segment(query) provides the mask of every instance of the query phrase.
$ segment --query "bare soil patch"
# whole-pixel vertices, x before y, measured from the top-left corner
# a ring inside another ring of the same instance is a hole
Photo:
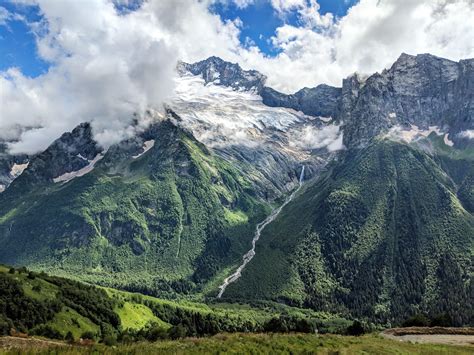
[[[0,350],[20,350],[43,349],[50,349],[56,347],[68,347],[69,345],[63,342],[50,340],[46,340],[35,338],[27,337],[29,338],[6,336],[2,336],[0,339]]]
[[[414,343],[428,343],[439,344],[462,345],[469,345],[474,346],[474,328],[470,327],[458,328],[436,327],[410,327],[406,328],[394,328],[386,330],[381,333],[382,336],[389,339]]]

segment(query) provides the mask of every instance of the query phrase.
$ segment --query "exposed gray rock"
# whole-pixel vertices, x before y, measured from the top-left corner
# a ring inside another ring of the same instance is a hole
[[[258,92],[262,89],[266,80],[265,76],[257,71],[253,70],[245,71],[237,64],[227,62],[217,57],[213,56],[205,60],[192,64],[181,62],[178,65],[178,72],[181,74],[190,73],[194,75],[200,75],[204,79],[206,84],[211,82],[217,85],[221,85],[230,87],[236,89],[254,90]]]
[[[314,88],[305,88],[293,94],[287,95],[265,86],[265,76],[255,71],[244,71],[236,64],[228,63],[215,56],[194,64],[181,63],[179,67],[180,72],[186,72],[202,76],[205,81],[238,89],[254,89],[259,93],[264,104],[269,106],[291,108],[312,116],[332,117],[344,123],[344,146],[349,147],[365,146],[372,138],[385,132],[396,124],[407,128],[414,124],[421,129],[426,129],[430,126],[436,126],[444,132],[449,133],[449,138],[458,146],[474,145],[473,140],[462,136],[460,132],[474,129],[474,58],[455,62],[428,54],[414,55],[402,54],[390,69],[372,75],[365,79],[356,74],[344,79],[342,88],[320,85]]]
[[[87,166],[98,154],[103,150],[93,138],[92,129],[90,123],[82,123],[72,131],[63,134],[60,138],[55,141],[43,152],[32,158],[28,167],[22,175],[21,180],[35,181],[40,182],[52,182],[53,179],[66,173],[77,171]]]
[[[293,94],[287,95],[265,86],[266,77],[257,71],[253,70],[245,71],[237,64],[227,62],[217,57],[211,57],[205,60],[192,64],[181,62],[178,65],[178,72],[182,75],[189,73],[200,76],[208,83],[230,87],[237,90],[253,90],[260,94],[264,104],[273,107],[282,107],[291,108],[304,113],[308,115],[330,117],[337,116],[340,105],[339,101],[342,89],[323,84],[313,88],[304,88]]]
[[[309,115],[315,116],[332,117],[334,118],[338,116],[342,89],[323,84],[313,88],[304,88],[294,94],[286,95],[268,87],[263,87],[260,93],[264,104],[274,107],[282,107],[291,108]]]
[[[7,144],[4,142],[0,142],[0,192],[6,189],[17,176],[16,174],[12,174],[12,170],[15,165],[23,165],[29,163],[29,158],[26,154],[14,155],[8,153]]]
[[[390,69],[375,74],[363,81],[356,75],[345,79],[343,83],[342,96],[341,118],[344,123],[344,143],[347,147],[362,146],[368,143],[370,139],[395,125],[408,126],[412,124],[424,129],[430,126],[437,126],[450,134],[450,138],[456,143],[461,143],[457,133],[463,130],[474,128],[474,106],[473,102],[474,84],[473,59],[456,62],[426,54],[414,56],[402,54]]]

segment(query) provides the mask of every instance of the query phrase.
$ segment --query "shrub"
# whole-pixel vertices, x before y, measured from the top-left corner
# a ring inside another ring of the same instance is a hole
[[[117,345],[117,341],[116,337],[109,335],[105,337],[104,336],[103,343],[108,346],[113,346]]]
[[[347,328],[347,333],[348,335],[357,336],[363,335],[365,332],[365,331],[364,327],[360,321],[356,320]]]
[[[95,340],[96,338],[96,334],[95,334],[91,331],[87,331],[83,333],[82,332],[81,338],[84,339]]]
[[[160,340],[166,339],[169,337],[168,332],[167,330],[161,327],[157,326],[153,326],[147,331],[146,336],[145,336],[148,341],[152,342],[162,339]]]
[[[450,315],[446,313],[442,314],[440,314],[436,316],[434,316],[431,320],[430,325],[433,326],[448,327],[452,327],[453,325],[453,321]]]
[[[71,331],[68,331],[68,332],[65,337],[65,340],[70,343],[73,343],[75,340],[73,335]]]
[[[186,333],[186,329],[183,325],[179,324],[170,328],[168,332],[169,337],[174,340],[176,339],[183,338],[187,335]]]
[[[404,322],[402,324],[403,327],[411,327],[416,326],[425,327],[430,325],[430,321],[425,315],[421,314],[418,314],[411,317]]]
[[[32,329],[30,333],[33,335],[37,335],[46,337],[52,339],[57,339],[61,340],[65,337],[57,330],[48,325],[45,325],[41,324]]]

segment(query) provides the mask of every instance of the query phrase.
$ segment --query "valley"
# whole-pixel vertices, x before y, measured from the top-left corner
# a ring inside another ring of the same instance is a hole
[[[108,344],[115,344],[125,352],[166,352],[179,345],[187,353],[192,343],[198,353],[212,349],[236,349],[240,341],[243,351],[251,351],[256,343],[268,352],[292,348],[303,349],[320,347],[322,351],[379,351],[387,346],[403,353],[465,352],[466,348],[445,348],[441,345],[404,344],[376,336],[381,330],[422,319],[425,325],[472,326],[472,264],[474,236],[474,144],[467,133],[473,128],[471,105],[463,112],[454,111],[453,92],[459,89],[462,98],[466,78],[473,76],[472,60],[456,63],[429,55],[401,56],[390,69],[363,80],[355,75],[344,80],[342,88],[319,87],[285,95],[267,87],[263,76],[215,57],[194,64],[179,64],[175,95],[163,111],[147,110],[148,124],[120,142],[104,148],[95,140],[93,124],[86,122],[63,134],[44,151],[30,156],[8,154],[6,148],[0,152],[0,262],[14,267],[3,267],[4,303],[0,303],[2,334],[25,335],[28,340],[2,339],[19,347],[40,346],[32,336],[61,339],[72,338],[73,350],[81,352],[81,339],[88,339],[103,352]],[[417,111],[410,105],[415,99],[431,101],[447,114],[440,120],[431,107],[422,104]],[[14,294],[21,295],[19,303],[10,304]],[[423,78],[423,87],[412,81],[412,77]],[[362,337],[349,337],[354,332],[370,333]],[[451,84],[434,85],[439,79]],[[384,110],[375,112],[374,105]]]

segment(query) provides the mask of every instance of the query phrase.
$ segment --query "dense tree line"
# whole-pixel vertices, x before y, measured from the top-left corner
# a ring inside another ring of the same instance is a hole
[[[51,320],[57,312],[61,309],[62,305],[60,301],[45,301],[41,302],[26,296],[18,281],[0,272],[0,334],[8,334],[11,328],[15,328],[20,331],[24,332],[38,325],[43,324]]]

